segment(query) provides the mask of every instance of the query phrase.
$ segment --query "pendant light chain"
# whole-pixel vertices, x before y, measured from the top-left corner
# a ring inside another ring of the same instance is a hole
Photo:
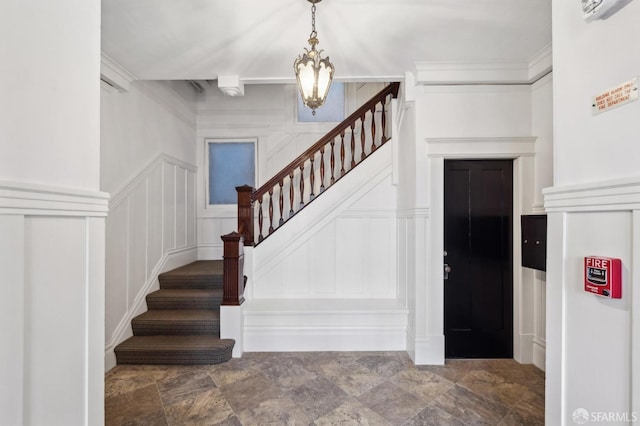
[[[317,36],[317,32],[315,26],[315,18],[316,6],[313,2],[311,12],[312,10],[312,31],[310,35],[310,38],[316,38]]]

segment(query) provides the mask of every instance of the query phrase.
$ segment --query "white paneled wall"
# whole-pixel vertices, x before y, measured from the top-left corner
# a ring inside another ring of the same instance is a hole
[[[114,364],[113,347],[130,335],[130,320],[137,314],[147,309],[144,299],[148,292],[157,287],[157,274],[197,259],[195,219],[196,203],[195,197],[196,173],[195,167],[166,155],[160,155],[112,199],[107,225],[107,251],[106,300],[109,307],[106,316],[106,343],[107,370]]]
[[[33,424],[100,424],[103,420],[104,372],[104,272],[105,222],[108,195],[103,193],[12,183],[0,182],[0,267],[3,293],[0,299],[0,345],[5,349],[0,355],[0,372],[3,382],[0,392],[0,423],[8,425]]]
[[[545,190],[545,207],[548,213],[548,240],[546,306],[548,310],[546,333],[547,347],[547,372],[546,392],[555,394],[558,398],[546,403],[553,410],[546,412],[547,424],[571,424],[573,411],[582,406],[594,416],[596,411],[619,413],[627,419],[637,416],[639,406],[640,320],[636,314],[640,308],[639,277],[634,271],[640,259],[637,249],[640,245],[640,178],[630,178],[555,187]],[[622,296],[619,300],[600,297],[584,291],[584,257],[596,255],[622,259]],[[621,420],[613,424],[637,423]],[[606,392],[593,391],[607,388]]]
[[[252,296],[256,298],[396,298],[396,249],[395,210],[345,210],[318,232],[308,236],[301,236],[300,240],[291,242],[296,247],[283,256],[273,260],[267,270],[256,275],[256,284]]]

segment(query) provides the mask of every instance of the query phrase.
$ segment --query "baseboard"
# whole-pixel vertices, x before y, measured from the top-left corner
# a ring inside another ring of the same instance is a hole
[[[166,271],[179,267],[197,260],[197,247],[194,245],[168,251],[158,262],[150,274],[149,277],[139,292],[135,297],[131,307],[122,318],[105,347],[105,372],[116,366],[116,359],[113,349],[120,343],[132,335],[131,324],[132,319],[146,310],[146,295],[150,292],[159,288],[158,275]]]
[[[244,350],[248,352],[294,352],[303,351],[307,352],[318,351],[406,351],[405,331],[402,327],[385,329],[377,328],[363,328],[349,327],[345,329],[331,327],[286,329],[284,328],[263,330],[245,327],[244,336]]]
[[[408,330],[405,337],[407,342],[408,353],[415,365],[444,365],[445,361],[444,353],[444,335],[436,335],[416,337]]]
[[[406,342],[407,310],[394,300],[386,299],[290,299],[288,300],[257,300],[246,302],[244,307],[243,350],[248,352],[331,351],[406,351]]]
[[[546,341],[537,337],[534,337],[533,342],[533,364],[541,370],[546,371]]]
[[[518,362],[522,364],[529,364],[533,363],[533,346],[534,334],[521,334],[517,336],[519,345],[519,350],[514,352],[514,359]]]

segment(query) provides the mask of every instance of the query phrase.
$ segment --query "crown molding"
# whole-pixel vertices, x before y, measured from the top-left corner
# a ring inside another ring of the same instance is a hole
[[[552,46],[553,45],[549,44],[544,47],[538,52],[530,58],[528,62],[529,74],[529,79],[532,84],[549,73],[552,69]]]
[[[420,85],[452,85],[475,84],[524,84],[528,83],[528,64],[522,63],[498,62],[416,62],[416,83]]]
[[[127,92],[131,83],[137,79],[134,75],[129,72],[114,60],[102,51],[101,56],[101,63],[100,76],[102,80],[120,92]]]
[[[551,71],[552,63],[551,45],[549,44],[526,61],[514,62],[502,62],[498,61],[482,62],[457,61],[447,62],[416,62],[415,80],[417,85],[515,85],[530,85]]]

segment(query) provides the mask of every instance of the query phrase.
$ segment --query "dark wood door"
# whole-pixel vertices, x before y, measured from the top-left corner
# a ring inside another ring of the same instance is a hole
[[[512,232],[513,226],[513,164],[511,160],[445,160],[445,199],[444,238],[446,255],[443,260],[451,269],[445,276],[444,286],[445,318],[445,356],[452,358],[511,358],[513,354]]]

